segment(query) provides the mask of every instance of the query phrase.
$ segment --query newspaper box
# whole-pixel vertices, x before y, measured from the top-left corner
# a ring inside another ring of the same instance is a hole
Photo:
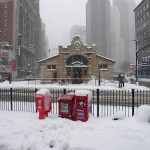
[[[40,90],[36,92],[36,109],[39,113],[39,119],[44,119],[47,115],[48,117],[48,112],[50,112],[52,108],[51,94],[50,93],[48,89],[40,89]]]
[[[59,117],[71,119],[74,119],[74,100],[75,94],[73,93],[68,93],[70,94],[65,94],[61,95],[61,96],[58,101],[59,105]]]
[[[91,91],[83,90],[76,90],[75,93],[75,116],[74,120],[76,120],[87,121],[89,117],[89,113],[92,113],[92,93]]]

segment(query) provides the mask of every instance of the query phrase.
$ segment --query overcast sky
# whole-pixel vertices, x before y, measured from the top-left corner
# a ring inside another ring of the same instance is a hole
[[[85,25],[86,23],[86,4],[88,0],[40,0],[40,11],[41,17],[46,26],[46,35],[48,36],[49,40],[49,49],[58,48],[58,45],[62,44],[63,45],[67,46],[70,42],[69,35],[70,37],[70,30],[73,25]],[[137,3],[135,4],[139,4],[140,1],[141,3],[141,0],[133,0]]]

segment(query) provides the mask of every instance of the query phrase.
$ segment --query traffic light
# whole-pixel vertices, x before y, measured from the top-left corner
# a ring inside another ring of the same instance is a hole
[[[22,35],[20,34],[18,34],[18,46],[21,46],[22,40]]]
[[[130,69],[135,69],[136,65],[134,64],[130,64]]]

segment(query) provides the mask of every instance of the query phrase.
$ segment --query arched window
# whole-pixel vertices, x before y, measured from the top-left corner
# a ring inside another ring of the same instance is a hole
[[[71,66],[75,64],[79,64],[88,66],[88,60],[85,56],[77,54],[78,55],[73,55],[69,57],[66,61],[66,65]]]

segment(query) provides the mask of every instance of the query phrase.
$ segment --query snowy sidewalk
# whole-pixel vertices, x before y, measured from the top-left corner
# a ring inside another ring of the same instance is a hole
[[[122,120],[115,121],[110,118],[98,118],[91,116],[88,122],[83,122],[77,121],[75,122],[70,120],[59,118],[55,115],[49,115],[49,117],[44,120],[38,120],[38,114],[19,112],[10,112],[0,111],[0,150],[48,150],[52,149],[57,150],[135,150],[149,150],[150,142],[150,124],[146,122],[141,122],[137,120],[137,119],[133,117]]]

